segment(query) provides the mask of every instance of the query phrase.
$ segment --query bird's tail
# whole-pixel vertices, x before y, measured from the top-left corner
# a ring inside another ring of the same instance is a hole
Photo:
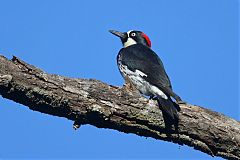
[[[179,105],[174,102],[173,101],[169,96],[168,99],[164,99],[160,97],[157,97],[157,99],[160,109],[162,110],[163,116],[165,123],[169,124],[170,125],[174,125],[174,126],[178,125],[179,118],[178,113],[180,110],[180,109]]]

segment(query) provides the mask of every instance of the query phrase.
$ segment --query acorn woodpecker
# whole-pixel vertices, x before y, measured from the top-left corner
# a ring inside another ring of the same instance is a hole
[[[162,62],[158,56],[151,48],[151,41],[147,35],[140,31],[131,30],[127,32],[121,32],[113,30],[108,30],[113,34],[120,37],[123,47],[119,52],[117,56],[117,64],[120,71],[126,82],[128,81],[142,94],[158,101],[159,106],[162,111],[165,120],[170,121],[170,125],[178,123],[179,118],[177,113],[180,109],[178,103],[183,103],[181,99],[177,94],[173,92],[170,80],[165,70]],[[177,103],[174,102],[171,97],[175,99]]]

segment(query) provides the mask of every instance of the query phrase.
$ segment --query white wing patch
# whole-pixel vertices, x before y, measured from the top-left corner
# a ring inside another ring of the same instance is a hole
[[[139,70],[137,70],[134,72],[142,77],[145,77],[143,76],[147,77],[147,75],[141,71]]]
[[[168,97],[159,89],[155,86],[151,85],[150,87],[153,92],[157,95],[163,98],[164,99],[168,99]]]

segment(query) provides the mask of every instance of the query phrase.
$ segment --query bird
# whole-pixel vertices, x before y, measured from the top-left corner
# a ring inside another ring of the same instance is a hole
[[[136,30],[131,30],[126,32],[122,32],[114,30],[109,30],[109,32],[116,36],[120,38],[123,46],[120,50],[117,56],[117,65],[121,74],[125,80],[126,83],[129,83],[137,90],[142,94],[149,97],[151,99],[157,100],[159,106],[163,114],[164,121],[171,125],[177,125],[179,121],[179,117],[178,113],[180,110],[179,104],[184,103],[180,97],[173,91],[171,83],[169,78],[165,70],[163,63],[159,57],[151,48],[151,42],[148,36],[144,32]],[[175,101],[172,100],[175,99]]]

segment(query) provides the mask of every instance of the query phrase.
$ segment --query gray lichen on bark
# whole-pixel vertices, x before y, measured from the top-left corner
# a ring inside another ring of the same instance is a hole
[[[240,159],[240,122],[205,108],[189,104],[182,104],[181,108],[178,134],[173,130],[166,130],[163,122],[162,114],[155,101],[146,99],[138,94],[129,92],[123,88],[114,86],[92,79],[83,79],[69,78],[52,74],[48,74],[33,66],[28,64],[15,56],[11,61],[2,56],[0,56],[0,95],[5,98],[15,101],[29,107],[29,109],[56,116],[64,117],[70,120],[74,121],[74,128],[77,128],[84,124],[90,124],[100,128],[108,128],[127,133],[133,133],[140,136],[150,137],[175,143],[182,145],[184,144],[206,153],[212,156],[220,156],[229,159]]]

